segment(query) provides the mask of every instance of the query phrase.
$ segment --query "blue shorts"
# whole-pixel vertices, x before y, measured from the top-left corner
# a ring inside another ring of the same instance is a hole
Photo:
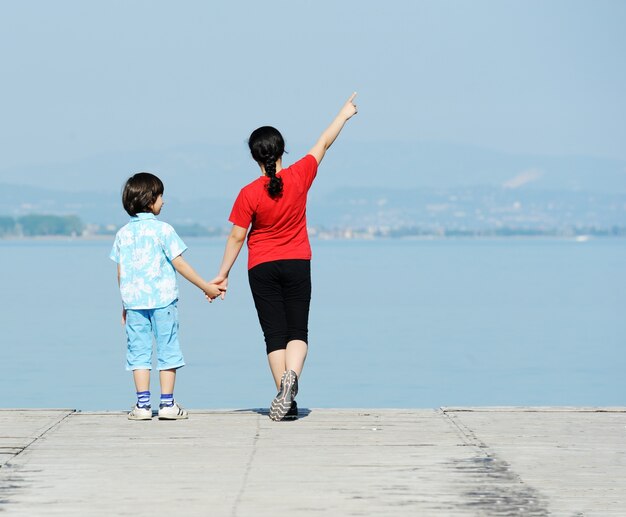
[[[126,309],[127,361],[126,369],[130,371],[140,369],[152,369],[152,364],[153,337],[156,343],[158,366],[159,370],[178,368],[185,364],[181,351],[178,336],[179,327],[177,306],[176,301],[164,308],[152,309]]]

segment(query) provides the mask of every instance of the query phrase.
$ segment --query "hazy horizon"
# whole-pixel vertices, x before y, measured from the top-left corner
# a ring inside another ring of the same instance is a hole
[[[3,49],[3,124],[0,128],[0,182],[50,186],[74,191],[91,190],[91,183],[114,191],[130,173],[161,166],[160,155],[198,147],[225,147],[224,155],[212,157],[203,176],[192,152],[168,157],[163,170],[168,191],[226,189],[216,175],[236,171],[232,184],[244,185],[253,169],[244,144],[250,130],[265,123],[278,126],[292,145],[290,160],[307,151],[350,93],[358,90],[359,113],[348,125],[322,168],[327,176],[322,188],[376,184],[378,174],[400,187],[436,183],[438,170],[414,170],[415,155],[394,156],[395,147],[457,149],[512,158],[509,170],[493,172],[493,181],[509,181],[542,164],[517,162],[519,156],[566,158],[579,169],[591,159],[610,164],[611,174],[626,177],[626,69],[621,64],[626,43],[626,4],[616,1],[449,2],[445,4],[407,0],[394,3],[393,10],[375,3],[329,1],[259,4],[251,1],[216,5],[195,1],[174,5],[164,1],[88,3],[64,0],[52,4],[42,1],[0,6],[0,41]],[[467,180],[491,178],[489,169],[466,170]],[[362,160],[352,149],[366,147],[370,154]],[[455,156],[440,156],[441,163],[454,165]]]

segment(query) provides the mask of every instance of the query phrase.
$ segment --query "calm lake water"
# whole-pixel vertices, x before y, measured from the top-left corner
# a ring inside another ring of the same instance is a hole
[[[502,240],[435,240],[313,241],[313,297],[310,321],[310,350],[298,397],[300,407],[429,407],[465,405],[625,405],[626,389],[626,239],[588,240]],[[111,242],[107,241],[0,241],[0,269],[2,273],[3,370],[0,379],[4,407],[62,407],[86,410],[123,410],[135,402],[131,374],[125,371],[125,334],[119,322],[121,306],[113,262],[108,259]],[[266,408],[276,392],[267,365],[263,341],[247,283],[244,251],[231,275],[229,295],[225,301],[208,304],[198,290],[181,280],[180,335],[187,366],[179,371],[175,397],[188,408]],[[223,240],[184,239],[190,248],[184,257],[208,279],[216,272],[223,250]],[[152,385],[153,403],[158,402],[158,385]]]

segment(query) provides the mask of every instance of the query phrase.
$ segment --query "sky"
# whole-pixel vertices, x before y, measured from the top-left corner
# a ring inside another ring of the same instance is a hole
[[[0,55],[1,69],[0,182],[19,168],[68,163],[114,153],[145,153],[197,144],[228,145],[244,143],[251,130],[262,124],[276,125],[290,140],[312,145],[350,93],[356,90],[359,113],[339,138],[368,146],[383,156],[391,143],[446,142],[510,153],[596,157],[626,160],[626,2],[605,0],[497,1],[332,1],[328,0],[207,2],[203,1],[25,1],[0,3]]]

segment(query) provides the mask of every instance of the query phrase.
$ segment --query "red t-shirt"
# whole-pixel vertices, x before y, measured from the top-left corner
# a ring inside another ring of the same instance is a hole
[[[235,202],[229,218],[232,223],[246,229],[252,224],[248,237],[248,270],[263,262],[287,259],[311,259],[311,251],[306,224],[306,210],[307,194],[317,173],[318,162],[311,154],[306,156],[290,166],[281,170],[277,175],[283,179],[283,187],[282,196],[272,199],[265,188],[269,181],[269,177],[261,176],[241,190]]]

